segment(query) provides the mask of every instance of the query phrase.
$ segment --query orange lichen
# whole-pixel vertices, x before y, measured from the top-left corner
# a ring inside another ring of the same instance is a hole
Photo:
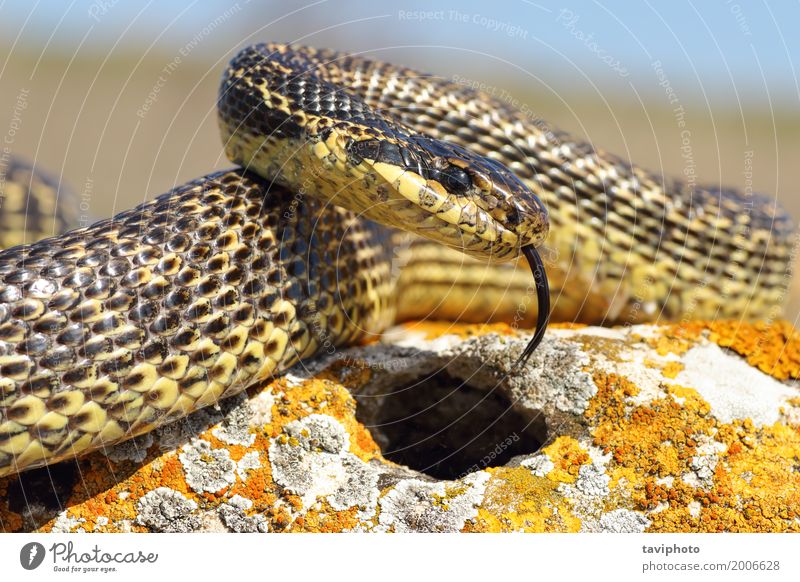
[[[594,378],[598,391],[595,397],[591,400],[585,413],[586,417],[593,420],[601,415],[611,421],[624,419],[627,408],[626,400],[639,393],[639,388],[624,377],[613,374],[597,373]]]
[[[80,462],[80,478],[67,498],[67,517],[80,520],[79,527],[87,531],[118,531],[114,523],[127,523],[133,531],[146,531],[134,522],[137,512],[137,502],[147,493],[159,487],[171,488],[206,509],[218,506],[237,493],[253,502],[252,511],[266,512],[274,529],[298,528],[286,510],[273,510],[280,491],[274,482],[268,465],[248,470],[246,479],[212,493],[195,493],[187,483],[182,465],[178,457],[180,450],[163,454],[154,445],[143,462],[137,468],[129,461],[114,463],[100,454],[89,455]],[[353,414],[355,406],[352,396],[345,387],[331,379],[322,378],[290,386],[283,378],[250,390],[252,396],[259,390],[270,390],[281,396],[275,399],[271,423],[255,434],[255,443],[250,447],[226,444],[214,436],[211,428],[196,436],[210,443],[213,449],[225,448],[233,461],[241,460],[249,450],[267,451],[270,437],[279,436],[287,423],[318,410],[339,419],[351,435],[351,451],[367,462],[379,454],[379,448]],[[8,510],[6,496],[0,497],[0,520],[5,531],[16,531],[22,528],[21,516]],[[297,511],[303,507],[297,496],[285,495],[284,499]],[[355,510],[348,520],[342,515],[337,518],[340,524],[355,525]],[[54,525],[54,518],[39,525],[41,530],[48,530]],[[313,516],[306,515],[304,528],[317,523]],[[0,493],[8,488],[9,478],[0,481]],[[106,525],[101,525],[101,517],[108,520]]]
[[[800,334],[788,321],[779,321],[770,325],[763,323],[750,324],[733,321],[722,321],[709,323],[710,339],[723,347],[729,348],[746,358],[751,365],[780,380],[800,378]]]
[[[707,335],[708,339],[743,356],[751,365],[780,380],[800,379],[800,334],[790,322],[781,320],[770,324],[762,322],[750,323],[733,320],[721,320],[719,321],[701,321],[665,326],[658,337],[649,339],[649,343],[661,354],[671,353],[682,354],[702,335]]]
[[[457,323],[437,321],[415,321],[402,324],[403,328],[409,331],[423,334],[426,339],[434,339],[446,335],[453,335],[462,338],[484,335],[488,333],[497,333],[503,335],[512,335],[517,332],[513,327],[505,323],[473,324]]]
[[[659,355],[664,356],[671,353],[681,355],[690,349],[703,334],[706,330],[706,323],[701,321],[671,325],[661,328],[661,333],[654,337],[646,338],[646,343],[652,347]]]
[[[506,323],[497,323],[477,324],[436,321],[414,321],[401,324],[403,329],[423,334],[426,339],[434,339],[446,335],[454,335],[461,338],[465,338],[485,335],[491,333],[496,333],[500,335],[514,335],[518,333],[533,333],[533,329],[518,328]],[[587,328],[585,324],[567,322],[551,323],[550,329],[578,329]]]
[[[665,364],[661,370],[662,375],[667,378],[675,379],[680,372],[684,369],[684,365],[679,362],[672,361]]]
[[[634,406],[621,415],[619,401],[624,401],[629,383],[616,377],[610,385],[617,388],[604,392],[608,397],[610,415],[603,412],[595,419],[594,444],[611,454],[614,461],[624,466],[635,465],[638,470],[653,478],[678,475],[689,470],[687,464],[696,451],[698,433],[704,433],[708,431],[700,411],[706,412],[707,405],[697,396],[693,401],[688,391],[675,394],[684,399],[683,405],[670,398],[659,399],[646,406]],[[608,377],[600,375],[598,382],[608,385]]]
[[[693,388],[680,386],[664,386],[665,396],[643,405],[632,405],[629,398],[636,391],[628,380],[614,375],[596,374],[595,381],[599,389],[586,414],[593,428],[594,444],[613,456],[608,469],[612,489],[624,483],[626,493],[632,497],[635,507],[645,512],[652,521],[649,531],[675,532],[692,531],[800,531],[796,518],[800,512],[800,474],[790,468],[791,459],[800,459],[800,434],[793,428],[781,425],[757,429],[750,420],[722,423],[710,415],[711,407]],[[700,442],[719,442],[722,449],[710,463],[714,467],[710,482],[697,484],[683,477],[695,472],[695,460],[709,454],[699,450]]]
[[[553,463],[555,467],[547,474],[547,478],[553,481],[568,483],[573,483],[576,479],[581,466],[590,462],[591,460],[588,454],[573,437],[557,437],[553,443],[541,449]]]
[[[670,385],[650,386],[646,392],[624,375],[596,371],[589,365],[597,390],[581,419],[590,443],[611,457],[599,465],[608,477],[609,494],[597,501],[604,512],[623,507],[641,512],[650,520],[649,531],[800,531],[800,432],[797,427],[779,423],[759,427],[749,420],[719,421],[708,402],[691,386]],[[374,520],[364,524],[357,508],[338,511],[322,498],[310,509],[274,481],[267,451],[273,438],[288,438],[285,425],[313,413],[334,417],[349,434],[349,451],[364,461],[386,462],[370,433],[355,417],[356,404],[351,392],[365,387],[374,371],[366,361],[352,358],[334,363],[312,379],[298,383],[279,379],[248,390],[251,396],[267,390],[274,399],[269,421],[250,429],[256,440],[251,446],[231,445],[216,437],[211,428],[197,435],[215,449],[225,449],[234,462],[257,450],[260,466],[246,470],[243,478],[217,492],[198,494],[187,484],[179,450],[164,452],[154,442],[143,462],[115,461],[96,453],[79,461],[79,478],[66,497],[67,516],[87,531],[147,530],[135,522],[140,498],[159,487],[169,487],[198,504],[202,511],[214,511],[236,494],[253,502],[246,516],[263,515],[272,531],[337,531],[374,525]],[[566,496],[576,488],[581,467],[593,462],[583,440],[556,434],[554,440],[540,451],[554,464],[544,477],[537,476],[523,466],[486,469],[490,477],[476,517],[465,525],[465,531],[579,531],[582,526],[579,506]],[[652,337],[624,340],[581,333],[574,337],[591,356],[613,362],[616,354],[648,344],[660,355],[684,353],[706,338],[743,355],[750,364],[780,379],[800,377],[800,334],[783,321],[772,325],[731,322],[693,322],[658,328]],[[453,333],[463,337],[485,333],[514,334],[510,326],[441,325],[417,324],[432,334]],[[0,479],[0,528],[16,532],[28,526],[20,515],[9,509],[8,490],[15,477]],[[647,354],[644,364],[659,369],[665,378],[677,378],[683,364]],[[456,484],[435,502],[446,510],[452,493],[462,490]],[[47,531],[55,524],[54,514],[39,518],[38,529]],[[787,406],[800,406],[800,397],[787,402]]]
[[[549,532],[579,532],[581,522],[572,512],[570,504],[558,491],[558,483],[553,480],[535,476],[528,470],[522,467],[515,468],[498,468],[488,470],[492,476],[487,485],[483,500],[474,523],[467,525],[465,531],[514,531]]]

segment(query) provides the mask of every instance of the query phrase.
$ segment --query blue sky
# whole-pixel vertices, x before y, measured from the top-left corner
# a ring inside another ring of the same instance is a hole
[[[220,0],[187,2],[112,0],[39,1],[13,0],[0,3],[0,30],[7,46],[16,41],[15,50],[62,52],[66,54],[110,51],[175,53],[201,35],[189,58],[217,61],[239,46],[255,40],[302,40],[307,44],[368,51],[387,57],[395,56],[419,68],[452,74],[469,71],[546,84],[557,78],[563,83],[596,84],[606,89],[659,92],[655,60],[674,89],[687,99],[702,99],[704,94],[733,95],[765,104],[779,102],[793,106],[800,100],[797,75],[800,70],[800,36],[793,30],[800,21],[800,1],[775,2],[732,0],[643,2],[568,0],[557,2],[510,0],[505,2],[449,1],[434,0],[390,2],[375,1],[264,2],[257,0]]]

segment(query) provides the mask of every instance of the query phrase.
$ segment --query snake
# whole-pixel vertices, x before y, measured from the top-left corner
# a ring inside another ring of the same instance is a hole
[[[225,151],[235,167],[200,177],[112,218],[60,234],[74,216],[57,184],[20,162],[4,160],[0,265],[0,477],[78,457],[152,430],[276,376],[322,352],[366,341],[396,322],[419,318],[537,324],[532,339],[519,354],[519,365],[526,366],[550,319],[619,325],[682,318],[764,318],[781,303],[793,250],[794,222],[772,197],[726,188],[702,187],[649,172],[553,127],[508,102],[454,79],[428,74],[358,54],[279,43],[262,43],[243,48],[224,70],[216,107]]]

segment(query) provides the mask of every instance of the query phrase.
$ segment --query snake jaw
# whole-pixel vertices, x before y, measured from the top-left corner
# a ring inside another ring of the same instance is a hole
[[[544,242],[549,231],[549,219],[546,207],[537,196],[506,167],[490,158],[481,158],[489,170],[476,169],[474,165],[467,169],[474,183],[479,190],[475,198],[478,205],[484,209],[500,224],[517,237],[519,247],[531,246],[538,247]]]
[[[439,179],[437,184],[448,193],[455,205],[463,208],[462,221],[458,223],[462,230],[469,231],[480,223],[492,225],[491,230],[497,233],[496,241],[515,246],[512,256],[517,256],[520,248],[529,245],[537,247],[543,243],[549,231],[549,220],[546,208],[539,198],[506,167],[493,159],[477,155],[459,146],[441,140],[431,146],[428,141],[417,139],[416,143],[430,147],[433,154],[442,155],[441,149],[446,149],[447,155],[441,163],[447,170],[439,170],[439,175],[446,175],[445,180]],[[451,179],[452,168],[459,169],[470,182],[465,187],[460,179],[455,185]]]
[[[448,224],[451,235],[448,240],[437,240],[475,256],[501,261],[514,259],[524,245],[540,246],[549,231],[547,211],[539,199],[504,166],[472,154],[461,148],[441,141],[432,146],[427,138],[416,136],[409,142],[418,149],[412,150],[402,145],[390,144],[389,148],[373,139],[351,142],[346,149],[352,165],[364,168],[382,182],[381,191],[394,193],[383,197],[384,201],[393,198],[405,201],[432,218],[432,222],[424,219],[422,225],[394,224],[399,227],[417,229],[420,235],[432,224]],[[340,198],[337,202],[347,206],[347,201]],[[420,150],[425,145],[429,150]]]

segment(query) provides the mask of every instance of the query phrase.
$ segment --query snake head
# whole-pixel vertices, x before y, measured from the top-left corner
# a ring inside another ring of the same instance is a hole
[[[527,246],[539,246],[547,236],[549,225],[547,210],[539,198],[506,167],[492,159],[475,154],[455,144],[418,134],[413,134],[403,139],[389,140],[369,139],[351,142],[347,152],[358,161],[367,161],[378,174],[402,197],[428,212],[434,218],[433,223],[446,223],[457,230],[460,240],[456,243],[445,242],[473,255],[489,255],[494,259],[509,259],[517,256],[521,248]]]

